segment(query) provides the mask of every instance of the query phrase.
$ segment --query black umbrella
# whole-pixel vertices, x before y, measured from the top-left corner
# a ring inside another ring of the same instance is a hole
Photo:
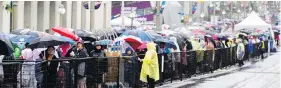
[[[49,46],[55,46],[60,45],[68,41],[63,41],[60,37],[54,36],[43,36],[45,37],[38,38],[31,42],[31,44],[27,47],[34,48],[32,49],[37,48],[45,48]]]
[[[80,37],[82,40],[87,41],[96,41],[97,37],[93,32],[86,30],[80,29],[76,29],[72,31],[74,32],[73,33]]]
[[[176,46],[173,41],[170,40],[165,38],[160,38],[162,39],[157,39],[154,41],[158,44],[163,43],[165,43],[166,47],[171,48],[176,47]]]
[[[1,48],[0,51],[0,55],[5,55],[9,56],[12,55],[13,51],[14,51],[13,46],[10,40],[9,39],[9,35],[4,34],[0,34],[0,44]]]

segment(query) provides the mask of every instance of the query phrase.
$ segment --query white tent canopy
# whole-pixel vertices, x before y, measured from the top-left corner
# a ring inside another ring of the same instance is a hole
[[[122,26],[122,17],[118,17],[118,18],[111,20],[110,24],[111,22],[111,25],[116,26]],[[132,24],[131,25],[132,19],[125,16],[124,17],[124,26],[131,26]],[[137,26],[135,27],[141,26],[141,23],[135,20],[133,20],[133,26]]]
[[[251,29],[256,28],[264,30],[267,30],[272,27],[270,24],[268,24],[259,17],[256,12],[253,11],[248,17],[238,24],[235,25],[235,29],[237,30],[246,29]]]
[[[238,24],[235,25],[235,29],[237,30],[246,29],[253,29],[255,28],[260,29],[264,31],[269,29],[270,34],[272,38],[274,38],[274,34],[272,30],[272,26],[269,24],[268,24],[259,17],[256,12],[253,11],[248,17]],[[276,44],[274,40],[273,42],[273,46],[275,49],[275,44]]]

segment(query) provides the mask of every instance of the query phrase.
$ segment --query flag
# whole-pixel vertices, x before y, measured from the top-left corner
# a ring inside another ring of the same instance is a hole
[[[192,7],[192,13],[193,15],[196,11],[197,7],[197,2],[195,2]]]
[[[98,1],[96,2],[95,3],[95,9],[99,9],[100,5],[101,7],[102,1]]]
[[[215,7],[212,7],[208,6],[208,12],[211,13],[212,13]]]
[[[100,8],[98,7],[100,7],[102,2],[100,1],[96,1],[94,2],[95,4],[95,8],[94,6],[95,10],[98,9]],[[89,9],[90,8],[89,5],[88,1],[84,1],[83,3],[82,1],[83,6],[85,9]]]
[[[161,13],[162,14],[164,9],[166,5],[166,1],[162,1],[161,6],[160,14]]]

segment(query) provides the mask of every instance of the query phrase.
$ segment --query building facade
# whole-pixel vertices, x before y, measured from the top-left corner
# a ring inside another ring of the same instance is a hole
[[[26,28],[39,31],[44,31],[53,27],[60,26],[67,28],[78,29],[94,30],[97,29],[110,28],[111,12],[111,1],[102,1],[100,6],[99,9],[93,10],[85,9],[85,8],[82,1],[16,1],[18,2],[13,2],[14,4],[12,7],[12,13],[7,10],[6,10],[4,5],[0,7],[0,28],[1,32],[5,33],[9,33],[12,29],[19,29]],[[65,13],[64,14],[60,14],[58,13],[58,9],[61,4],[63,5],[65,9]],[[97,3],[94,1],[87,1],[87,2],[89,6],[94,5]],[[5,1],[1,1],[0,3],[2,4],[4,3],[8,3]]]

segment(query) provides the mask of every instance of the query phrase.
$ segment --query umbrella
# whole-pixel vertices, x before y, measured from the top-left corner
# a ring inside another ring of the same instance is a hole
[[[142,42],[142,44],[136,49],[143,49],[147,48],[146,44],[148,43],[146,42]]]
[[[133,36],[123,36],[121,37],[120,37],[116,39],[115,38],[115,42],[120,41],[124,41],[127,42],[135,51],[142,43],[142,42],[140,38]]]
[[[11,32],[12,34],[21,35],[30,35],[35,37],[39,37],[42,36],[43,33],[37,32],[39,31],[35,31],[28,29],[19,29],[15,30]]]
[[[72,39],[62,36],[60,36],[60,39],[64,41],[68,42],[72,45],[75,44],[75,40],[74,42]]]
[[[105,39],[103,40],[96,41],[98,42],[102,45],[108,45],[112,43],[112,40]]]
[[[13,51],[14,51],[13,46],[10,40],[9,39],[9,35],[7,34],[0,34],[0,38],[1,42],[0,40],[0,46],[2,46],[0,51],[0,55],[5,55],[9,56],[12,55]]]
[[[145,32],[150,35],[153,40],[155,40],[159,38],[163,38],[164,37],[156,32],[157,31],[152,30],[149,30],[145,31]]]
[[[165,30],[161,31],[161,33],[166,35],[167,36],[175,34],[177,32],[170,30]]]
[[[31,42],[29,46],[27,46],[34,49],[35,48],[46,48],[48,46],[55,46],[60,45],[66,42],[68,42],[63,40],[59,37],[57,36],[43,36],[45,37],[38,38]]]
[[[10,37],[11,42],[15,43],[20,42],[31,43],[34,39],[35,41],[36,37],[29,35],[17,35],[15,36],[11,38]]]
[[[73,30],[73,33],[80,37],[81,37],[82,40],[87,41],[96,41],[97,37],[93,32],[86,30],[80,29],[77,29]]]
[[[157,39],[155,42],[159,44],[159,43],[164,42],[166,46],[166,47],[171,48],[176,47],[176,46],[173,42],[173,41],[168,40],[170,39],[161,38],[163,39]]]
[[[65,28],[59,27],[56,27],[52,28],[53,31],[63,36],[67,37],[76,41],[80,40],[79,39],[79,37],[69,30]]]
[[[152,41],[152,40],[151,36],[147,33],[143,31],[137,30],[128,30],[126,31],[120,35],[122,36],[127,35],[131,35],[137,37],[138,37],[143,41]]]
[[[96,35],[92,32],[87,30],[80,29],[77,29],[73,30],[73,33],[80,37],[94,37],[92,38],[96,37],[93,35]]]
[[[10,33],[14,34],[21,35],[23,31],[32,31],[29,29],[18,29],[14,30]]]

